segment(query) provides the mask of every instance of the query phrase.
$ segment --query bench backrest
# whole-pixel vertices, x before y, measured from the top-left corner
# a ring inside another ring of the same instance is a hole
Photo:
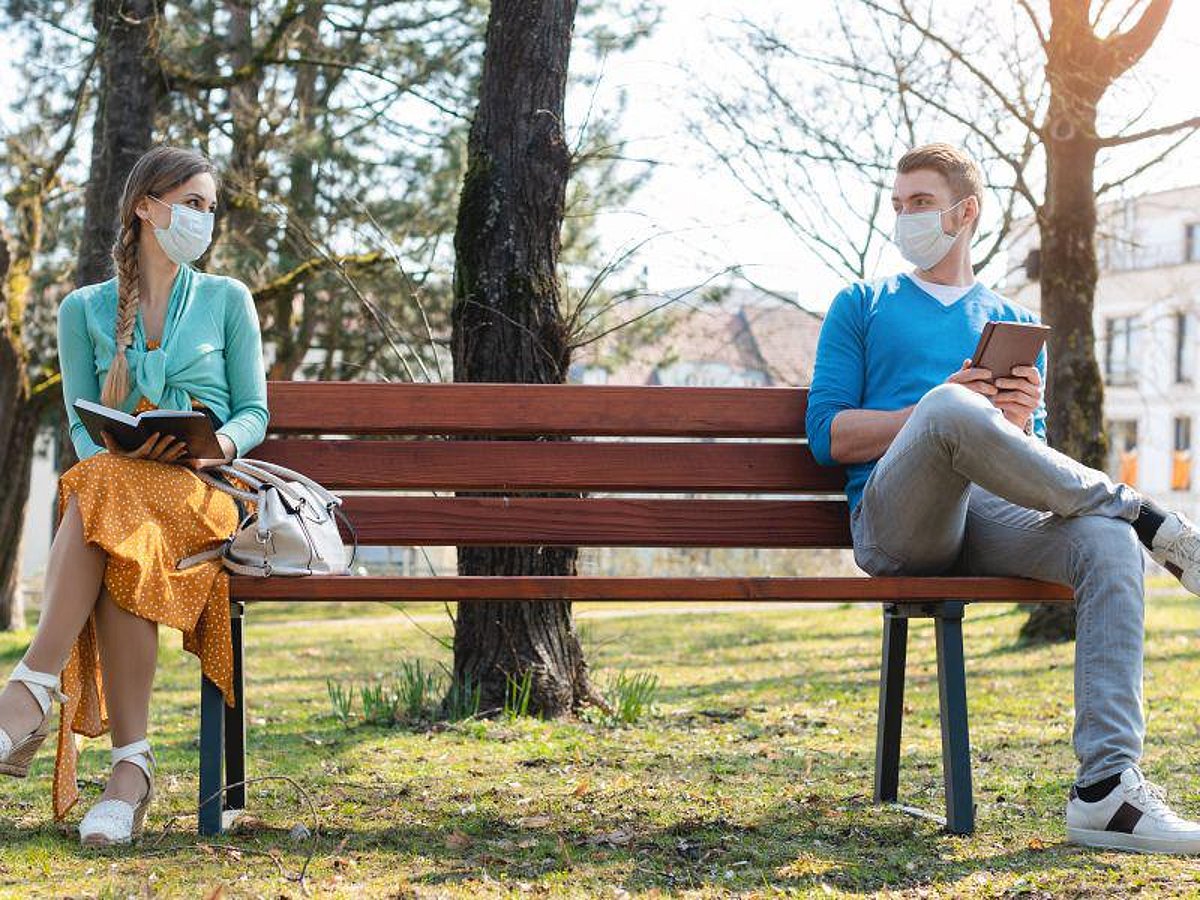
[[[438,383],[270,382],[270,437],[250,455],[298,469],[346,497],[345,507],[365,545],[547,545],[679,547],[842,548],[850,545],[843,470],[818,466],[803,439],[807,390],[792,388],[732,388]],[[620,497],[553,497],[525,495],[542,492],[616,492]],[[405,496],[403,492],[490,492],[505,496]],[[764,495],[768,498],[658,497],[654,494]],[[538,440],[540,434],[601,440]]]

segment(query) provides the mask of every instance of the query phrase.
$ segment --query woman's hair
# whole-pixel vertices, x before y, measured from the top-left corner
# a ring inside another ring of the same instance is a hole
[[[139,245],[142,223],[135,211],[137,205],[147,195],[159,197],[199,174],[208,173],[217,178],[216,169],[210,160],[197,151],[167,146],[156,146],[144,153],[134,165],[125,184],[119,206],[119,229],[112,251],[118,277],[118,299],[115,324],[115,349],[113,358],[101,391],[101,403],[118,408],[130,391],[128,364],[124,352],[131,343],[139,302]]]

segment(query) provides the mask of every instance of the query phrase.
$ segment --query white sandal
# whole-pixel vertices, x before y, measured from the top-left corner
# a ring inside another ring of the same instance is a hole
[[[114,799],[102,800],[89,810],[79,825],[80,838],[83,846],[92,847],[103,847],[128,844],[140,838],[143,832],[147,812],[154,796],[153,781],[155,762],[149,742],[144,739],[121,747],[114,747],[111,752],[113,769],[121,762],[129,762],[139,767],[145,775],[147,782],[147,791],[136,805]]]
[[[61,692],[60,679],[53,675],[32,670],[21,661],[14,669],[8,681],[22,682],[42,710],[43,718],[35,730],[18,741],[0,728],[0,774],[23,778],[27,776],[33,757],[50,732],[50,708],[54,699],[64,703],[67,699]]]

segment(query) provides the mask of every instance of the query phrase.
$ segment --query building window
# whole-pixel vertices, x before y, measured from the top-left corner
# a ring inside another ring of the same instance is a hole
[[[1185,226],[1185,262],[1200,262],[1200,223],[1191,223]]]
[[[1190,331],[1189,317],[1187,311],[1178,311],[1175,315],[1175,383],[1190,383],[1192,379],[1192,356],[1189,345]]]
[[[1138,480],[1138,423],[1134,419],[1109,422],[1107,430],[1110,437],[1109,444],[1109,459],[1108,472],[1115,480],[1135,487]]]
[[[1134,383],[1136,376],[1136,348],[1135,317],[1128,316],[1105,319],[1105,379],[1107,383],[1115,385],[1128,385]]]
[[[1176,417],[1174,421],[1174,446],[1171,471],[1171,490],[1185,491],[1190,489],[1191,449],[1191,417]]]

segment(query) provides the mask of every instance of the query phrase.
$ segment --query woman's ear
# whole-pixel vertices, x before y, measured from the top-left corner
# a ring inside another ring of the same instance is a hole
[[[150,223],[152,225],[154,224],[152,216],[152,204],[149,198],[144,196],[134,207],[134,213],[141,221]]]

